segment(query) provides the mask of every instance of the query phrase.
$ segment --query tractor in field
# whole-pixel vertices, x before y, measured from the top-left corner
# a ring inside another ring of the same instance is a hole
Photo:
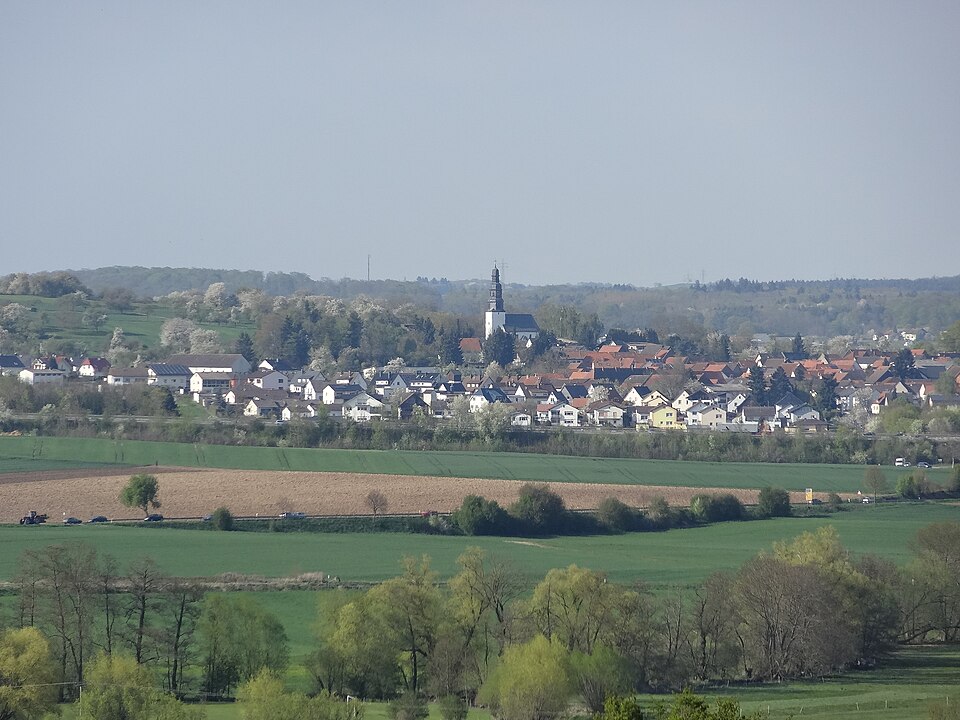
[[[18,522],[22,525],[36,525],[45,523],[49,516],[46,513],[40,514],[33,510],[30,510],[28,514],[22,517]]]

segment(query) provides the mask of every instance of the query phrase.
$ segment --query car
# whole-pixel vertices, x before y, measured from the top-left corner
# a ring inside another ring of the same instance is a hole
[[[149,515],[144,518],[143,522],[159,522],[164,519],[163,515],[155,513]]]
[[[98,515],[88,520],[88,523],[105,523],[110,521],[106,516]]]
[[[63,523],[70,525],[80,524],[83,522],[78,518],[74,517],[70,517],[64,518]]]
[[[870,504],[874,501],[869,497],[863,497],[862,500],[862,504]]]
[[[212,521],[212,514],[206,514],[200,519],[204,522],[208,522]]]
[[[923,461],[921,461],[917,463],[917,467],[920,468],[927,469],[931,468],[931,467],[930,463]]]
[[[304,512],[284,512],[279,514],[279,518],[284,519],[301,519],[306,517]]]

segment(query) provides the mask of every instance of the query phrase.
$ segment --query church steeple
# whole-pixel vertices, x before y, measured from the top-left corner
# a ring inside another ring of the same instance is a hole
[[[491,276],[491,281],[489,293],[489,311],[498,312],[504,312],[504,308],[502,288],[500,280],[499,271],[495,264]]]

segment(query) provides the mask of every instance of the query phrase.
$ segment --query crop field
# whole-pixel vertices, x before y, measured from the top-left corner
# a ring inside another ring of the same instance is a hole
[[[465,537],[383,533],[355,534],[293,533],[253,533],[112,526],[0,526],[0,580],[9,580],[16,571],[17,558],[25,548],[37,549],[52,544],[83,541],[114,557],[123,565],[148,554],[168,573],[180,576],[205,577],[231,572],[277,577],[320,571],[347,581],[376,582],[399,574],[402,557],[430,555],[433,568],[445,579],[457,572],[456,559],[468,546],[477,546],[510,562],[531,581],[541,577],[550,569],[574,564],[607,572],[611,580],[628,583],[641,580],[656,586],[697,583],[715,570],[734,569],[761,550],[769,549],[773,543],[828,524],[835,525],[845,546],[855,553],[876,553],[901,564],[909,560],[908,542],[922,526],[937,521],[960,520],[960,506],[942,503],[873,505],[825,516],[724,523],[697,528],[618,535],[527,539],[492,537]]]
[[[811,487],[820,492],[855,492],[862,486],[864,467],[851,465],[720,463],[573,457],[515,453],[344,450],[217,446],[180,443],[41,437],[0,437],[0,458],[12,458],[77,461],[106,464],[157,465],[255,470],[285,470],[517,480],[543,482],[566,482],[750,489],[773,485],[796,491]]]
[[[102,469],[108,466],[102,463],[89,463],[70,460],[15,458],[0,457],[0,483],[4,474],[13,474],[34,473],[54,471],[68,471],[98,469]]]

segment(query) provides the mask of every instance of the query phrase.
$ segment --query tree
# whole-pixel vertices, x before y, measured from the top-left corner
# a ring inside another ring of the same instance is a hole
[[[596,720],[644,720],[645,716],[640,705],[636,699],[632,697],[623,697],[615,695],[611,695],[604,700],[602,713],[596,715]]]
[[[372,513],[376,516],[387,511],[388,505],[388,501],[386,495],[378,489],[374,489],[369,492],[365,499],[365,503],[370,509]]]
[[[575,652],[570,655],[571,677],[589,710],[594,713],[600,713],[604,710],[606,698],[630,691],[631,683],[626,661],[612,649],[603,645],[597,645],[591,653]]]
[[[143,473],[132,476],[120,494],[120,501],[124,506],[132,508],[140,508],[145,516],[149,514],[149,508],[157,509],[161,507],[161,503],[158,497],[159,487],[157,477]]]
[[[30,720],[43,717],[56,709],[57,692],[53,684],[56,679],[56,667],[48,641],[38,629],[31,627],[0,632],[0,720]]]
[[[233,517],[228,508],[224,507],[219,507],[211,514],[211,522],[218,530],[229,531],[233,529]]]
[[[573,684],[570,677],[567,651],[558,643],[552,643],[540,634],[527,643],[508,647],[503,656],[501,663],[484,685],[479,696],[480,700],[491,704],[499,720],[552,720],[565,710],[573,693]]]
[[[241,355],[255,368],[259,363],[259,358],[257,357],[252,338],[247,332],[242,332],[238,337],[234,346],[234,352]]]
[[[564,522],[566,511],[563,499],[556,493],[550,490],[547,484],[526,483],[520,488],[518,500],[510,507],[511,514],[519,520],[527,531],[537,534],[549,534],[559,532]]]
[[[773,517],[783,517],[790,516],[792,513],[789,494],[785,489],[769,486],[762,488],[759,492],[758,499],[757,512],[758,516],[766,518]]]
[[[771,401],[775,403],[779,401],[786,395],[795,391],[782,366],[778,366],[771,376],[768,395]]]
[[[890,488],[888,479],[879,465],[871,465],[866,469],[863,482],[865,489],[872,493],[875,501],[878,495],[888,492]]]
[[[767,393],[765,377],[763,368],[759,366],[752,366],[749,373],[748,385],[755,402],[758,406],[763,406],[767,401]]]
[[[195,330],[199,329],[196,323],[191,320],[183,318],[170,318],[162,324],[159,338],[162,346],[171,353],[183,353],[188,352],[191,344],[191,335]]]
[[[798,332],[793,339],[792,344],[791,353],[802,359],[806,359],[808,356],[807,349],[800,333]]]
[[[759,720],[764,716],[759,712],[748,715],[743,713],[737,700],[726,698],[721,698],[716,701],[715,707],[711,708],[707,701],[701,697],[696,695],[689,688],[673,696],[673,701],[668,705],[662,705],[656,716],[662,720]]]
[[[597,517],[607,528],[619,532],[626,532],[635,528],[638,523],[639,517],[636,511],[615,497],[606,497],[600,503],[597,512]]]
[[[429,714],[428,706],[426,700],[415,692],[408,690],[389,703],[388,708],[388,715],[391,720],[425,720]]]
[[[464,497],[460,507],[452,515],[452,521],[463,532],[468,535],[486,535],[505,534],[508,529],[509,516],[495,500],[487,500],[481,496],[469,495]]]
[[[901,381],[913,377],[914,374],[915,360],[913,353],[909,348],[902,348],[897,354],[892,364],[892,369]]]
[[[153,679],[149,671],[130,657],[115,654],[100,656],[92,665],[80,701],[80,714],[84,717],[91,717],[97,720],[196,720],[202,716],[200,712],[186,707],[175,698],[152,687]]]
[[[483,343],[482,347],[484,362],[494,362],[504,367],[512,363],[516,356],[515,340],[513,336],[508,334],[501,328],[497,328]]]

